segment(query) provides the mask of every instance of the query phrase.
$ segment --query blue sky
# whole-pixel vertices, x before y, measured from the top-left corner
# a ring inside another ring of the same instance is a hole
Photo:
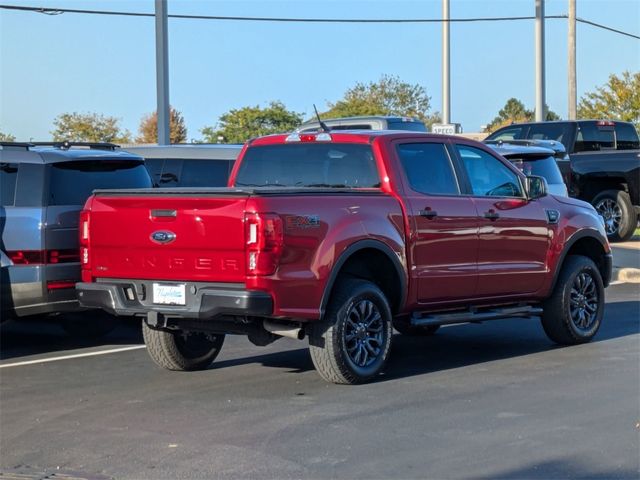
[[[441,110],[441,24],[290,24],[169,19],[170,102],[184,114],[190,139],[201,138],[200,128],[215,124],[220,115],[233,108],[280,100],[290,109],[311,116],[313,103],[324,110],[327,101],[337,101],[349,86],[378,79],[383,74],[397,75],[404,81],[423,85],[431,97],[433,110]],[[154,19],[67,14],[56,16],[0,10],[0,131],[13,134],[20,140],[49,140],[54,117],[63,112],[97,112],[121,118],[121,125],[135,134],[141,117],[155,109]],[[509,97],[518,97],[531,109],[534,104],[534,21],[451,24],[451,118],[470,133],[491,120]],[[283,1],[169,0],[169,13],[223,15],[350,18],[436,18],[441,16],[441,0],[309,0]],[[640,41],[578,23],[577,32],[578,97],[606,82],[609,74],[640,70]],[[567,111],[567,21],[563,19],[546,21],[547,104],[564,118]],[[640,35],[640,0],[577,0],[577,16]],[[534,0],[451,0],[451,18],[534,15]],[[153,0],[0,0],[4,4],[153,12]],[[567,13],[568,0],[546,0],[546,15]]]

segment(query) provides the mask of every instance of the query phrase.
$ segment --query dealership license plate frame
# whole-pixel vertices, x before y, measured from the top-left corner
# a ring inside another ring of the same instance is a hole
[[[186,306],[186,284],[175,284],[153,283],[153,294],[152,299],[154,304],[161,305]]]

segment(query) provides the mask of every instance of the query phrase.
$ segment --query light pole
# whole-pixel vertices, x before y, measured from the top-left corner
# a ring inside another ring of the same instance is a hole
[[[443,0],[442,5],[443,18],[442,27],[442,123],[446,125],[450,123],[450,26],[449,19],[450,17],[449,0]]]
[[[568,120],[576,120],[577,116],[577,89],[576,66],[576,0],[569,0],[568,19]]]
[[[535,121],[545,121],[545,57],[544,10],[544,0],[535,0],[535,11],[536,15],[535,24]]]
[[[157,127],[158,145],[170,145],[169,111],[169,86],[168,63],[168,33],[167,0],[155,0],[156,54],[157,107]]]

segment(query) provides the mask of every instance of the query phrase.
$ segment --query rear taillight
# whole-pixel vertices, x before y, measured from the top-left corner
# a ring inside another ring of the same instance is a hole
[[[69,280],[66,280],[62,281],[51,281],[47,282],[47,289],[50,291],[64,289],[71,289],[75,287],[75,281]]]
[[[272,275],[277,269],[283,249],[284,239],[282,219],[276,214],[268,213],[246,213],[245,218],[247,273],[251,275]]]
[[[90,241],[90,212],[87,210],[82,210],[80,214],[79,227],[80,260],[81,266],[81,273],[83,282],[92,282],[91,273],[91,267],[89,247]]]
[[[22,250],[20,251],[7,251],[7,255],[13,263],[15,265],[30,265],[45,264],[46,252],[42,250],[33,251]]]
[[[8,250],[7,255],[13,263],[15,265],[31,265],[54,264],[71,263],[79,261],[79,253],[77,249],[66,249],[64,250],[31,250],[9,251]]]

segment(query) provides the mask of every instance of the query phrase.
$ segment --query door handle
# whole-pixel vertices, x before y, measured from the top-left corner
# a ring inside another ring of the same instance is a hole
[[[495,220],[499,218],[499,214],[493,210],[488,210],[490,211],[485,212],[483,216],[488,219],[493,220]]]
[[[429,209],[422,209],[424,210],[420,210],[419,215],[423,217],[431,219],[436,217],[438,215],[436,211]]]

